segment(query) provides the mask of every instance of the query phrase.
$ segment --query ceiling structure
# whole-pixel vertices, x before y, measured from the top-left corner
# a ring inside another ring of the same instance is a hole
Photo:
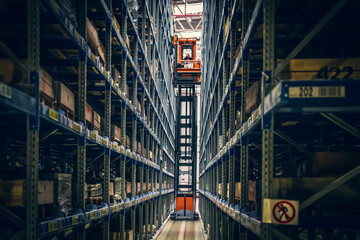
[[[175,26],[175,31],[178,36],[185,38],[194,37],[200,40],[202,28],[202,17],[203,5],[202,0],[173,0],[173,7]]]

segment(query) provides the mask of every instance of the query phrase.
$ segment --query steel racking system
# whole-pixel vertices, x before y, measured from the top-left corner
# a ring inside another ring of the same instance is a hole
[[[359,124],[355,119],[359,117],[360,99],[357,93],[359,86],[359,48],[354,30],[360,26],[355,17],[360,6],[358,1],[296,1],[252,0],[204,0],[201,92],[200,147],[200,173],[199,186],[201,219],[210,239],[335,239],[357,239],[359,235],[359,209],[356,203],[360,197],[357,193],[360,168],[358,159],[359,147]],[[268,211],[263,205],[264,199],[280,199],[299,200],[299,224],[295,226],[264,223],[264,212]],[[358,156],[343,162],[340,156],[345,156],[348,151]],[[247,109],[251,100],[257,100],[252,109]],[[340,193],[346,187],[355,194]],[[330,155],[321,159],[317,156],[325,153]],[[301,62],[301,66],[297,68],[295,63]],[[316,66],[309,70],[309,65]],[[342,167],[350,162],[349,167]]]
[[[29,0],[25,1],[7,1],[1,6],[2,17],[1,26],[3,30],[1,34],[1,56],[12,60],[26,72],[26,83],[21,84],[0,82],[1,130],[3,134],[1,151],[3,179],[10,175],[14,178],[25,178],[25,208],[15,209],[0,205],[2,218],[1,234],[5,237],[33,239],[54,237],[70,239],[75,236],[79,238],[109,239],[111,234],[119,233],[119,239],[125,239],[124,232],[131,229],[135,239],[149,239],[161,226],[173,208],[175,121],[175,97],[172,83],[173,60],[171,54],[172,20],[171,2],[167,0],[119,1],[99,0],[75,1],[77,27],[67,11],[56,0]],[[69,215],[39,217],[38,194],[38,180],[48,169],[72,174],[73,211]],[[72,113],[65,113],[41,101],[39,84],[40,66],[74,92],[76,110]],[[103,183],[102,206],[90,210],[85,201],[87,174],[95,172],[97,183]],[[103,62],[89,46],[87,40],[87,18],[94,23],[104,47],[105,58]],[[86,124],[86,103],[91,103],[101,116],[103,125],[100,133],[89,128]],[[121,178],[121,197],[112,201],[108,192],[110,180],[115,177]],[[112,127],[113,123],[122,129],[120,142],[112,141]],[[120,85],[115,81],[114,68],[120,72]],[[131,192],[126,197],[126,181],[131,182]],[[126,146],[127,136],[131,141],[130,146]],[[63,57],[57,58],[54,52]]]

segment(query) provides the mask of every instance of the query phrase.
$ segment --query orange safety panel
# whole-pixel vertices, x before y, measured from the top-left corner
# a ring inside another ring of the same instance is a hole
[[[184,197],[177,197],[176,204],[176,211],[183,210],[184,210]],[[193,213],[194,209],[193,202],[193,197],[186,197],[186,210],[192,211]]]

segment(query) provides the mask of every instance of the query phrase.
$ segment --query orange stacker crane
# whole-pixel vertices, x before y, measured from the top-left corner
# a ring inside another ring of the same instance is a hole
[[[198,215],[195,208],[196,204],[196,183],[197,161],[197,123],[196,119],[197,97],[195,91],[195,86],[200,84],[200,61],[196,59],[196,38],[178,38],[174,37],[175,56],[174,87],[178,89],[178,93],[176,97],[177,101],[176,130],[175,173],[175,201],[176,209],[171,215],[172,219],[197,219]]]

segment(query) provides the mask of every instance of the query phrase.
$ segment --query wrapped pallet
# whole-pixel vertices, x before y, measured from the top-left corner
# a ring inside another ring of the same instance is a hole
[[[72,178],[71,174],[61,173],[48,173],[40,175],[42,176],[40,177],[45,180],[50,180],[54,182],[54,202],[57,203],[61,211],[66,215],[70,213],[72,209]]]
[[[121,178],[115,178],[114,181],[114,196],[117,198],[121,198]]]

